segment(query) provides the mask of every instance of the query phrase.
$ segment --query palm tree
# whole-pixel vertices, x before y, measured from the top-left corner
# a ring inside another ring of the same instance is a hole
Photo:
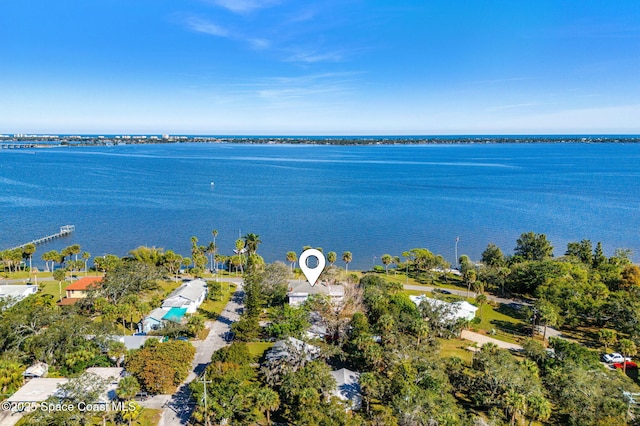
[[[291,270],[293,271],[294,266],[298,259],[297,258],[297,254],[293,251],[288,251],[286,255],[286,259],[289,263],[290,261]]]
[[[605,352],[608,352],[608,346],[613,345],[617,342],[617,331],[610,329],[601,329],[598,333],[599,340],[605,347]]]
[[[504,409],[506,414],[510,417],[510,425],[514,425],[517,417],[525,413],[526,409],[526,396],[514,390],[508,390],[503,396],[502,401],[502,405]]]
[[[430,329],[428,322],[421,318],[416,325],[417,345],[419,346],[422,338],[427,337]]]
[[[466,298],[468,298],[471,285],[476,282],[477,276],[476,271],[472,269],[468,269],[464,274],[464,279],[467,284],[467,291]]]
[[[256,253],[259,244],[263,243],[262,242],[259,237],[260,236],[253,233],[249,233],[243,237],[245,241],[245,245],[249,254],[250,255]]]
[[[551,415],[551,404],[542,394],[538,393],[534,393],[527,396],[526,403],[526,417],[530,418],[529,426],[531,426],[534,421],[543,422],[549,419]]]
[[[270,413],[278,409],[280,405],[280,401],[278,393],[270,388],[266,387],[261,387],[257,392],[255,396],[255,401],[256,407],[260,411],[264,411],[266,416],[268,426],[271,423],[270,418]]]
[[[345,263],[346,267],[346,272],[348,272],[348,265],[352,260],[352,253],[349,251],[345,251],[342,255],[342,259]]]
[[[482,309],[483,305],[487,302],[487,296],[483,294],[478,294],[476,297],[476,302],[479,306],[480,313],[479,317],[482,318]]]
[[[628,339],[621,339],[619,342],[619,348],[624,358],[623,363],[623,370],[626,375],[626,370],[627,362],[626,358],[633,356],[637,354],[637,348],[635,344],[632,340]]]
[[[24,257],[29,259],[29,271],[33,270],[32,265],[32,255],[35,253],[36,249],[36,245],[31,243],[26,245],[23,248],[23,255]]]
[[[213,259],[216,260],[216,267],[215,265],[216,275],[217,273],[217,263],[216,256],[215,256],[217,251],[216,238],[218,234],[218,230],[217,229],[213,229],[215,230],[212,230],[213,240],[214,251],[213,255]]]
[[[381,261],[385,267],[385,272],[388,276],[388,265],[392,263],[393,261],[393,257],[389,254],[383,254],[381,257]]]
[[[213,257],[215,254],[216,249],[215,244],[214,242],[210,242],[206,248],[205,254],[206,252],[209,256],[210,262],[210,271],[213,272]]]
[[[91,256],[91,254],[90,253],[85,251],[86,252],[83,252],[81,256],[84,262],[84,267],[85,277],[87,273],[87,263]]]
[[[337,253],[333,251],[331,251],[327,253],[327,260],[330,264],[332,267],[333,265],[337,259]]]
[[[557,307],[551,303],[543,299],[539,299],[536,305],[538,312],[540,320],[544,322],[543,343],[546,338],[547,326],[553,326],[557,324],[560,318],[559,312]]]

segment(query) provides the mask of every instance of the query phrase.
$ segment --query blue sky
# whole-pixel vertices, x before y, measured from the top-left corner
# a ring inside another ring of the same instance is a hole
[[[595,1],[591,0],[428,1],[286,0],[3,0],[0,5],[0,133],[121,133],[327,135],[545,134],[556,133],[640,133],[640,0]]]

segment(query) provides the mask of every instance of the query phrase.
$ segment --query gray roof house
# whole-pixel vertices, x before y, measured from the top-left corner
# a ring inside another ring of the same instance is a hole
[[[299,353],[307,358],[307,360],[312,360],[318,358],[320,354],[320,350],[318,347],[311,345],[293,337],[289,337],[289,338],[275,342],[274,346],[269,350],[265,356],[268,363],[292,356],[294,355],[293,351]]]
[[[330,372],[336,381],[336,387],[332,392],[333,395],[346,402],[349,409],[354,410],[361,408],[362,402],[361,388],[359,382],[360,373],[349,370],[343,367],[342,369]]]
[[[163,302],[162,307],[167,309],[174,308],[186,308],[186,313],[195,313],[206,297],[208,289],[205,281],[200,279],[196,279],[183,284],[171,293]]]
[[[163,317],[169,312],[169,309],[157,308],[152,311],[143,319],[142,324],[142,332],[147,333],[153,330],[159,330],[162,326]]]
[[[288,295],[290,306],[298,306],[304,303],[310,295],[326,295],[333,301],[342,301],[344,297],[344,287],[341,285],[332,285],[320,282],[311,287],[307,281],[289,281],[289,290]]]

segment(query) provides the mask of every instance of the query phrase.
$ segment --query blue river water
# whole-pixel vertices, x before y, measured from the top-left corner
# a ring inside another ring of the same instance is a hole
[[[179,144],[1,150],[0,155],[0,250],[58,231],[61,225],[74,224],[75,234],[38,247],[37,260],[43,252],[76,243],[96,257],[110,252],[121,256],[139,245],[154,246],[189,254],[191,235],[204,245],[213,240],[211,231],[217,228],[219,251],[229,255],[239,234],[257,233],[263,242],[258,251],[267,261],[284,260],[286,251],[301,252],[303,246],[323,247],[324,251],[353,252],[351,268],[368,269],[385,253],[396,255],[415,247],[427,248],[453,262],[456,240],[459,236],[458,252],[477,260],[488,243],[493,242],[510,255],[520,234],[529,231],[548,234],[558,256],[564,253],[567,242],[589,239],[602,242],[607,256],[617,248],[632,248],[636,261],[640,252],[640,144],[541,144],[398,145],[353,146],[206,144]]]

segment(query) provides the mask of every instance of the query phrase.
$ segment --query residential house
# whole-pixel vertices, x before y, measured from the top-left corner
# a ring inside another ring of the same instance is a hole
[[[360,383],[359,384],[360,373],[352,371],[343,367],[342,369],[330,372],[336,381],[336,385],[331,394],[346,402],[349,409],[354,410],[360,409],[362,404],[362,397]]]
[[[411,295],[410,298],[418,307],[422,303],[428,303],[432,306],[437,307],[441,307],[446,310],[444,317],[446,319],[454,322],[460,319],[470,321],[474,319],[478,307],[475,306],[466,301],[448,302],[441,300],[426,297],[426,295],[415,296]]]
[[[103,277],[84,277],[72,283],[65,288],[66,296],[69,299],[77,299],[86,298],[91,290],[99,288],[103,280]]]
[[[169,309],[161,308],[156,308],[147,315],[143,320],[141,324],[141,332],[146,333],[152,331],[161,329],[163,326],[163,319],[165,315],[169,312]]]
[[[290,306],[300,306],[312,295],[324,295],[329,297],[331,301],[341,302],[344,298],[344,287],[341,285],[333,285],[322,282],[318,282],[316,285],[312,286],[306,281],[290,281],[288,295]]]
[[[291,337],[275,342],[272,348],[266,353],[265,358],[268,362],[273,362],[289,358],[296,355],[297,353],[303,356],[308,360],[314,360],[320,356],[320,350],[317,346],[311,345],[298,339]]]
[[[199,307],[206,298],[208,289],[207,284],[204,280],[196,279],[183,284],[171,293],[164,301],[161,307],[166,309],[177,308],[186,308],[186,313],[195,313]]]
[[[37,293],[38,287],[37,285],[0,285],[0,299],[10,299],[9,306],[29,296]]]

